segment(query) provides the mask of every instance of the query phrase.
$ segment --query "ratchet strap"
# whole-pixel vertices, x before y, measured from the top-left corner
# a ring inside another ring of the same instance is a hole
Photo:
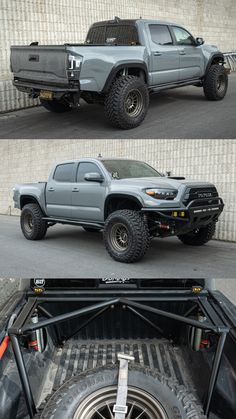
[[[134,361],[134,357],[126,354],[122,354],[120,353],[118,354],[119,366],[118,387],[117,392],[116,403],[113,408],[113,413],[115,413],[115,419],[125,419],[128,409],[127,405],[128,385],[128,365],[130,361]]]

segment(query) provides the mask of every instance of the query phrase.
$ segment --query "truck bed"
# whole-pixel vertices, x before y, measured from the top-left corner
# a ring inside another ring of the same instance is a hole
[[[74,375],[84,371],[108,364],[115,363],[119,352],[130,354],[135,357],[135,362],[143,366],[156,369],[162,374],[178,383],[178,385],[183,385],[190,389],[197,396],[195,386],[192,380],[190,367],[186,364],[184,354],[180,347],[172,345],[168,340],[163,338],[146,340],[98,340],[79,340],[76,336],[66,342],[63,348],[57,348],[52,356],[46,377],[43,385],[39,405],[51,393]]]

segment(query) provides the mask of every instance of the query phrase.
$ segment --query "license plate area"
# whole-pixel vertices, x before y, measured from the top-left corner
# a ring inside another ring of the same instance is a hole
[[[53,99],[53,92],[44,90],[41,90],[40,93],[39,97],[42,99],[50,101],[54,100]]]

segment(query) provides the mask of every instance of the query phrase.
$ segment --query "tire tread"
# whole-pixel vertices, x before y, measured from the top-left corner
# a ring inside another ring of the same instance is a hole
[[[43,214],[38,204],[32,203],[25,205],[22,210],[21,221],[21,228],[24,235],[28,240],[41,240],[46,234],[47,230],[47,226],[46,222],[42,219],[43,215]],[[24,212],[24,211],[28,210],[33,214],[34,220],[34,230],[31,237],[27,236],[27,235],[24,231],[23,224],[23,220],[22,220]]]
[[[149,93],[146,85],[139,77],[135,76],[127,75],[129,76],[122,76],[116,79],[113,83],[105,99],[105,114],[107,118],[110,122],[113,127],[124,129],[131,129],[136,127],[141,124],[145,117],[148,109],[149,101]],[[143,93],[143,97],[145,102],[145,106],[142,113],[136,118],[130,118],[128,122],[126,115],[124,115],[123,107],[124,93],[124,89],[135,87],[138,87],[142,89]]]
[[[142,216],[136,211],[132,210],[123,210],[119,210],[114,212],[109,215],[105,222],[103,235],[106,249],[111,257],[116,260],[120,262],[127,263],[132,263],[142,259],[148,249],[150,241],[150,237],[148,227],[146,222]],[[128,222],[131,229],[134,233],[136,237],[135,244],[133,244],[128,253],[122,254],[123,253],[118,254],[112,249],[107,238],[109,234],[109,228],[110,224],[115,217],[120,217]]]

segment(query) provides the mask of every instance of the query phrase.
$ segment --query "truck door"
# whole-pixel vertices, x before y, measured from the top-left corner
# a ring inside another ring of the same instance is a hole
[[[175,40],[176,44],[179,48],[180,60],[180,81],[196,78],[200,78],[204,73],[204,60],[202,50],[200,46],[196,45],[196,42],[193,36],[186,30],[180,27],[175,26],[171,26]]]
[[[179,79],[179,71],[180,61],[179,48],[176,44],[175,46],[172,35],[168,25],[162,24],[146,24],[146,28],[149,40],[151,57],[150,58],[151,84],[154,86],[168,83],[177,82]]]
[[[46,201],[47,215],[52,217],[63,218],[71,218],[72,192],[73,184],[74,186],[76,163],[64,163],[56,166],[54,173],[52,177],[49,181],[46,186]]]
[[[106,182],[105,177],[103,182],[91,181],[85,180],[85,175],[89,173],[97,173],[104,177],[103,173],[96,163],[90,162],[80,162],[77,169],[76,182],[73,189],[72,196],[72,219],[78,219],[88,221],[103,221],[103,214],[105,194]]]

